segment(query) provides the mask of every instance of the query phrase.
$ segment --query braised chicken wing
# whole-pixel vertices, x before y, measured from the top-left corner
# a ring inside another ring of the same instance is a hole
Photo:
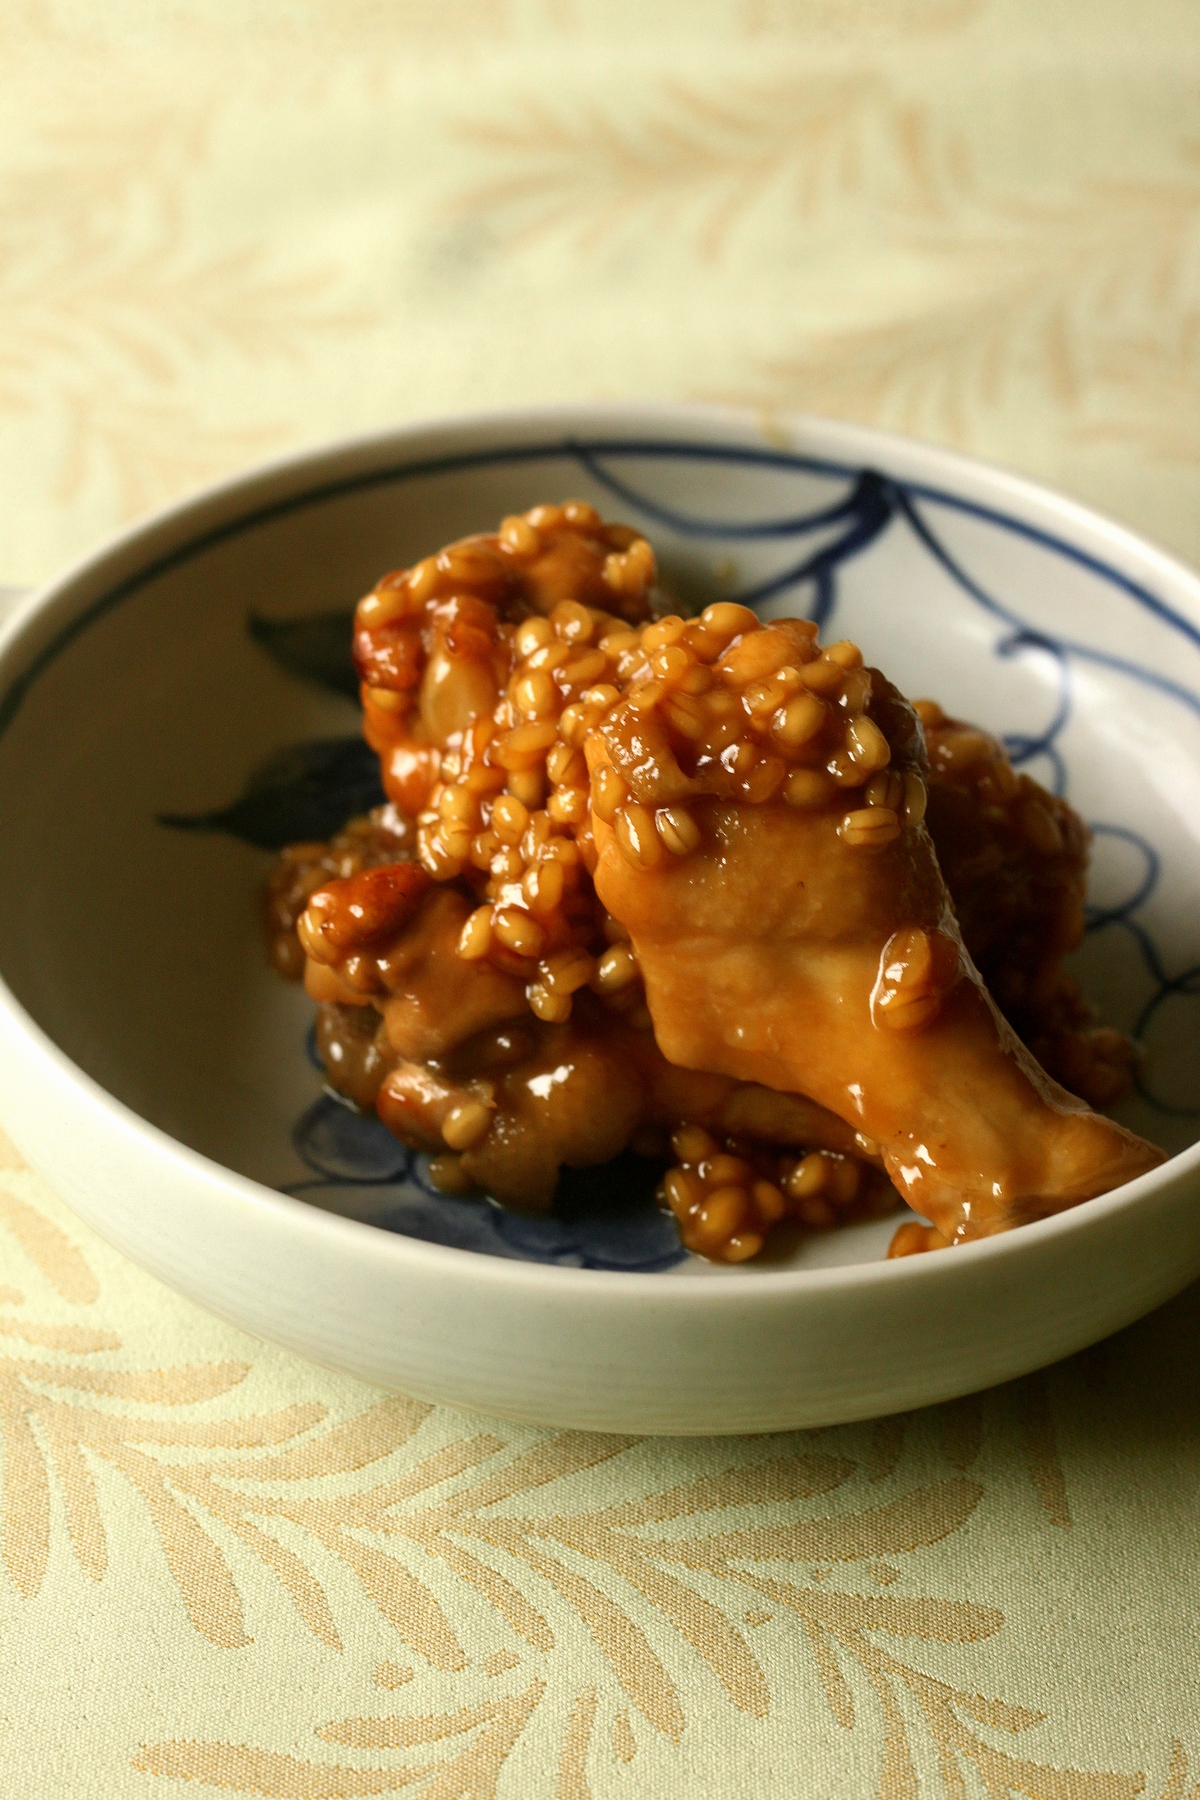
[[[607,1162],[634,1141],[651,1153],[666,1153],[671,1135],[684,1120],[757,1145],[763,1171],[784,1187],[777,1216],[796,1210],[785,1184],[804,1157],[823,1156],[800,1183],[803,1199],[827,1165],[831,1194],[842,1203],[886,1208],[884,1191],[864,1170],[843,1171],[840,1164],[865,1160],[854,1128],[808,1099],[714,1073],[676,1067],[663,1058],[639,1004],[632,1018],[627,983],[575,995],[570,1020],[555,1025],[532,1014],[522,984],[484,961],[461,959],[457,950],[471,902],[455,885],[437,885],[415,860],[376,865],[366,853],[361,870],[326,882],[313,893],[298,922],[309,993],[322,1004],[316,1040],[333,1087],[360,1106],[369,1107],[408,1145],[440,1154],[433,1175],[448,1192],[482,1188],[506,1204],[534,1212],[550,1206],[562,1166],[585,1167]]]
[[[983,1236],[1062,1209],[1129,1180],[1162,1160],[1162,1154],[1069,1094],[1043,1071],[998,1012],[965,950],[925,823],[927,762],[919,720],[893,687],[847,643],[818,653],[811,625],[787,620],[764,626],[742,608],[712,607],[695,626],[682,623],[668,651],[651,651],[646,671],[588,740],[599,897],[626,927],[639,960],[657,1039],[668,1060],[806,1093],[877,1141],[893,1184],[948,1243]],[[642,633],[656,643],[664,625]]]
[[[661,1190],[690,1248],[731,1261],[754,1255],[783,1216],[824,1225],[909,1200],[933,1225],[901,1227],[893,1254],[967,1240],[1064,1208],[1151,1168],[1161,1155],[1058,1085],[1017,1038],[1033,1036],[1100,1101],[1115,1099],[1133,1067],[1126,1039],[1097,1030],[1060,964],[1080,932],[1087,833],[1068,807],[1013,772],[999,743],[920,702],[918,714],[848,642],[819,648],[815,626],[718,603],[693,620],[665,615],[649,544],[580,503],[536,509],[383,580],[358,607],[354,645],[369,740],[379,753],[389,805],[332,842],[285,852],[268,903],[276,967],[304,977],[321,1009],[317,1040],[333,1084],[412,1144],[438,1153],[432,1171],[448,1192],[481,1186],[508,1205],[548,1206],[560,1167],[602,1163],[628,1145],[675,1159]],[[964,933],[1014,1020],[1002,1018],[963,942]]]
[[[914,706],[923,726],[928,755],[926,821],[966,947],[997,1005],[1047,1072],[1094,1107],[1110,1108],[1131,1093],[1139,1065],[1136,1047],[1124,1033],[1098,1024],[1077,980],[1064,966],[1063,958],[1079,947],[1084,935],[1089,832],[1069,803],[1013,769],[1000,741],[977,727],[950,717],[934,701],[918,700]]]

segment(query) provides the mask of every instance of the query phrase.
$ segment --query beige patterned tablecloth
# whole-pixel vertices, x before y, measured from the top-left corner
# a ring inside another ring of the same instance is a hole
[[[1200,13],[1197,0],[264,0],[0,0],[0,582],[37,581],[135,514],[265,454],[433,412],[560,398],[713,396],[848,414],[966,446],[1067,488],[1195,559],[1200,557]],[[1200,1793],[1200,1301],[1195,1290],[1107,1345],[1014,1387],[912,1417],[782,1438],[696,1443],[552,1435],[386,1397],[245,1338],[176,1298],[101,1245],[0,1140],[0,1793],[18,1800],[235,1794],[309,1800],[407,1791],[423,1800],[732,1796],[1194,1800]]]

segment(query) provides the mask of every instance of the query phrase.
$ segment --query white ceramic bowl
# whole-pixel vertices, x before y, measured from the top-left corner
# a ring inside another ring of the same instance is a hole
[[[1200,581],[1167,557],[1068,501],[954,455],[857,428],[797,418],[766,439],[752,416],[697,408],[568,408],[413,428],[278,464],[203,494],[121,537],[8,616],[0,650],[0,1117],[34,1164],[102,1235],[170,1284],[248,1330],[388,1387],[552,1425],[673,1433],[756,1431],[830,1422],[920,1405],[1005,1379],[1086,1345],[1157,1305],[1200,1272],[1200,1075],[1195,1010],[1200,982]],[[1080,963],[1110,1022],[1142,1030],[1150,1052],[1147,1092],[1124,1116],[1178,1154],[1159,1172],[1062,1216],[949,1254],[884,1263],[891,1222],[801,1239],[769,1263],[720,1270],[681,1256],[667,1220],[643,1207],[540,1225],[421,1191],[419,1161],[326,1099],[304,1047],[312,1007],[265,967],[255,901],[270,856],[250,840],[317,835],[371,796],[348,697],[342,614],[379,573],[538,500],[580,495],[649,532],[670,580],[689,595],[754,595],[765,610],[813,611],[861,642],[897,682],[1007,735],[1022,766],[1068,791],[1096,829],[1093,928]]]

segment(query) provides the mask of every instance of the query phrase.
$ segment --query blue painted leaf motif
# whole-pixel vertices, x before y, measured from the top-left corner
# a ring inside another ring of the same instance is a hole
[[[449,1198],[431,1184],[428,1154],[411,1155],[377,1122],[325,1096],[308,1109],[294,1129],[296,1151],[323,1179],[293,1182],[284,1191],[336,1212],[428,1243],[504,1258],[586,1269],[659,1272],[687,1259],[673,1218],[659,1209],[652,1195],[660,1167],[626,1153],[601,1169],[564,1172],[553,1214],[535,1217],[505,1209],[483,1195]],[[360,1203],[347,1201],[354,1189],[365,1189]]]
[[[686,1258],[674,1217],[657,1204],[656,1191],[666,1164],[625,1151],[606,1164],[586,1169],[562,1169],[555,1199],[554,1220],[586,1268],[651,1271],[666,1268]],[[520,1226],[520,1215],[506,1215],[513,1228]]]
[[[629,1272],[658,1272],[687,1258],[673,1219],[652,1205],[634,1210],[616,1207],[609,1213],[595,1213],[573,1224],[557,1214],[542,1219],[509,1211],[498,1212],[495,1229],[501,1240],[523,1259],[552,1262],[562,1266]]]
[[[658,1272],[686,1259],[673,1218],[659,1209],[652,1195],[660,1167],[626,1154],[601,1169],[565,1172],[553,1214],[535,1217],[504,1209],[483,1195],[448,1198],[429,1181],[429,1155],[413,1155],[374,1117],[360,1113],[326,1093],[307,1108],[293,1129],[293,1143],[300,1158],[320,1179],[290,1183],[285,1192],[424,1242],[505,1258],[592,1269]],[[365,1188],[361,1206],[347,1203],[347,1194]]]
[[[300,1158],[315,1172],[336,1181],[373,1184],[399,1181],[409,1172],[410,1152],[375,1116],[358,1111],[326,1094],[320,1097],[304,1113],[293,1128],[293,1143]]]
[[[158,823],[188,831],[223,831],[257,847],[275,851],[292,842],[327,839],[349,819],[384,802],[377,757],[360,737],[354,736],[309,741],[280,750],[250,773],[243,795],[228,807],[193,815],[159,814]]]
[[[485,1200],[433,1198],[410,1181],[369,1185],[317,1180],[289,1184],[284,1191],[325,1209],[422,1242],[513,1260],[551,1260],[507,1247],[495,1229],[500,1210]],[[349,1203],[347,1197],[358,1188],[361,1199]]]
[[[485,1197],[447,1200],[429,1181],[427,1156],[414,1156],[410,1177],[431,1204],[405,1203],[394,1217],[372,1212],[372,1222],[429,1241],[488,1254],[567,1267],[644,1272],[661,1272],[688,1258],[673,1217],[659,1208],[653,1194],[662,1166],[626,1153],[595,1169],[563,1171],[552,1214],[535,1216],[503,1208]]]
[[[357,702],[359,695],[359,680],[352,661],[351,649],[354,613],[352,609],[340,609],[299,618],[270,618],[250,611],[247,622],[250,637],[283,669]]]

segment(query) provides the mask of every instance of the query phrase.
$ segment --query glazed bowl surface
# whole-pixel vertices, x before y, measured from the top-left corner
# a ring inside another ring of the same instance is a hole
[[[247,1330],[386,1387],[558,1427],[685,1433],[778,1430],[896,1411],[993,1384],[1071,1352],[1131,1321],[1200,1274],[1200,580],[1162,553],[1065,499],[953,454],[844,424],[692,407],[570,407],[414,427],[278,463],[197,496],[124,535],[15,609],[0,624],[0,1122],[82,1218],[165,1281]],[[853,637],[899,685],[1003,735],[1015,762],[1077,805],[1095,834],[1089,929],[1077,971],[1107,1021],[1138,1033],[1148,1052],[1142,1091],[1119,1116],[1173,1153],[1160,1171],[1058,1217],[948,1254],[884,1262],[893,1220],[791,1238],[758,1263],[720,1269],[687,1256],[648,1192],[615,1177],[587,1182],[547,1221],[436,1194],[423,1160],[325,1094],[310,1049],[311,1003],[266,966],[258,895],[276,845],[327,834],[378,797],[373,763],[359,742],[347,648],[349,608],[381,573],[538,501],[580,497],[646,531],[681,605],[723,597],[818,618],[826,635]]]

